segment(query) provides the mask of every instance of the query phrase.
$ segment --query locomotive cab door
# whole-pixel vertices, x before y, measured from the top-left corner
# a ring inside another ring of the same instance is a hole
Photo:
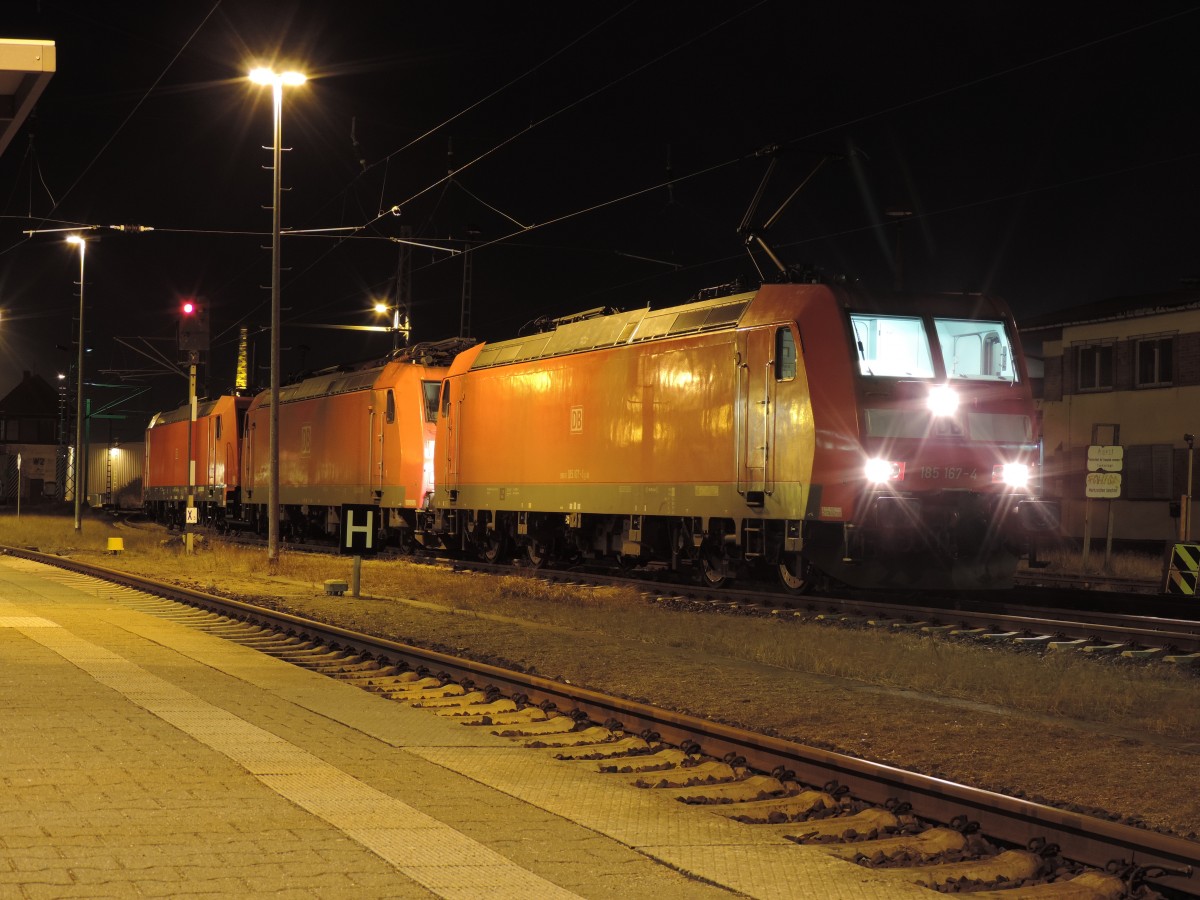
[[[775,349],[774,329],[757,328],[739,334],[737,429],[736,439],[738,491],[751,506],[763,506],[764,497],[773,489],[773,447],[775,407],[774,385]]]
[[[451,380],[447,378],[442,381],[441,388],[441,420],[440,428],[445,438],[444,445],[446,472],[446,486],[447,491],[453,492],[452,497],[456,494],[458,487],[459,460],[458,433],[458,423],[456,419],[454,405],[451,400]]]

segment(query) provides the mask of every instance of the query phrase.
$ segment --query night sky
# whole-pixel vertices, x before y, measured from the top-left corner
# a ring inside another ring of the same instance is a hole
[[[378,356],[390,346],[390,336],[310,326],[379,324],[370,301],[393,290],[402,227],[420,243],[459,249],[473,236],[472,335],[483,339],[508,338],[537,316],[683,302],[706,286],[759,278],[737,231],[776,145],[779,162],[753,223],[760,226],[823,159],[827,161],[768,232],[783,261],[884,291],[893,289],[898,221],[905,289],[997,293],[1020,317],[1115,296],[1166,291],[1199,274],[1200,128],[1196,55],[1200,7],[1172,4],[674,2],[432,4],[235,0],[164,3],[5,0],[0,36],[54,39],[59,66],[33,117],[0,161],[0,396],[29,369],[51,381],[71,364],[79,257],[58,232],[25,236],[23,230],[96,225],[86,262],[88,373],[96,399],[129,414],[112,425],[121,439],[137,439],[151,411],[183,401],[187,384],[125,346],[158,347],[172,357],[179,301],[197,295],[210,306],[214,347],[202,374],[213,394],[232,386],[238,327],[251,328],[258,383],[267,382],[270,264],[271,94],[244,77],[256,62],[305,71],[312,79],[284,99],[283,226],[310,233],[283,237],[284,375]],[[464,257],[419,247],[411,253],[413,340],[435,340],[458,335]],[[150,225],[152,233],[121,233],[110,225]]]

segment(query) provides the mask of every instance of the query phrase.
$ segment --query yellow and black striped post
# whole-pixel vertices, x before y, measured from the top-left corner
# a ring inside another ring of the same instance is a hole
[[[1165,592],[1171,595],[1196,596],[1197,591],[1197,583],[1200,576],[1200,544],[1190,543],[1175,543],[1172,548],[1166,569]]]

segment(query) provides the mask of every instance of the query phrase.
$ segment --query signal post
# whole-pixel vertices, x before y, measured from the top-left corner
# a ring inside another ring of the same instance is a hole
[[[185,552],[190,555],[194,552],[194,528],[198,521],[198,512],[195,506],[196,467],[194,441],[194,430],[197,417],[197,369],[200,362],[201,352],[209,350],[209,327],[206,307],[198,301],[186,300],[182,303],[179,333],[179,348],[188,367],[189,424],[188,429],[188,482],[185,511],[184,534]]]

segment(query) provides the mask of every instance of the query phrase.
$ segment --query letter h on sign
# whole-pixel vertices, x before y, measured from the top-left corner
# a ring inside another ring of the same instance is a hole
[[[341,555],[369,556],[377,553],[376,537],[379,509],[370,505],[352,505],[348,504],[341,507],[341,533],[339,547]]]

